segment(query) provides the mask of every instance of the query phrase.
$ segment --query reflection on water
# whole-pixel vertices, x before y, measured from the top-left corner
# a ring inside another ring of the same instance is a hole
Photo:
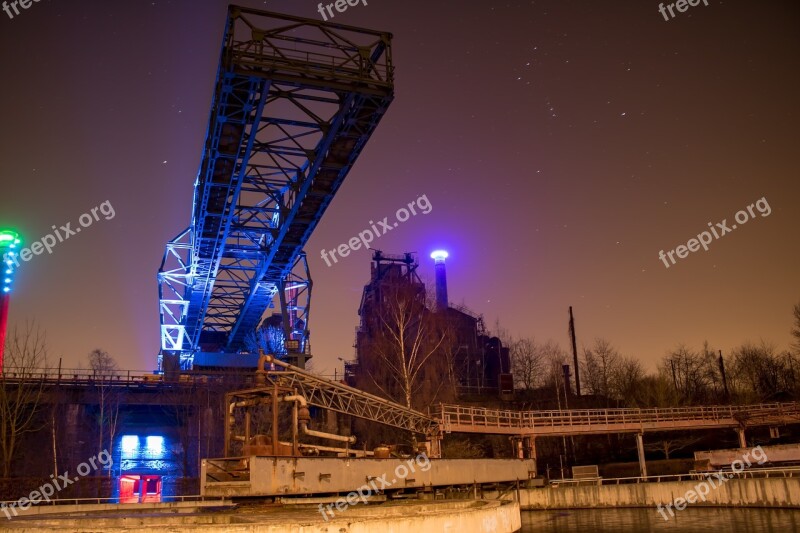
[[[701,508],[690,507],[678,513],[667,522],[652,508],[530,511],[522,512],[522,533],[551,532],[555,533],[596,532],[664,532],[683,533],[713,531],[718,533],[729,532],[763,533],[768,532],[787,533],[800,530],[800,510],[767,509]]]

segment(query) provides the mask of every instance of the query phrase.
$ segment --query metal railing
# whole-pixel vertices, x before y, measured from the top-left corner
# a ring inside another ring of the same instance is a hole
[[[86,498],[51,498],[47,501],[41,500],[33,504],[36,507],[42,507],[62,505],[102,504],[120,504],[119,497],[112,498],[90,497]],[[213,497],[198,495],[176,495],[166,496],[162,495],[159,502],[138,502],[141,503],[162,503],[185,502],[220,501],[225,501],[225,497]],[[0,505],[10,506],[13,504],[18,504],[18,500],[7,500],[5,501],[0,501]]]
[[[766,425],[770,423],[800,421],[800,404],[793,402],[735,406],[712,406],[638,409],[630,408],[530,411],[512,411],[441,404],[432,409],[431,416],[440,421],[445,431],[452,429],[459,431],[480,430],[495,428],[530,430],[539,430],[546,434],[548,429],[593,428],[599,429],[627,427],[662,426],[666,429],[678,425],[682,427],[692,422],[707,422],[701,425],[761,424]]]
[[[769,468],[747,469],[735,473],[729,468],[712,471],[692,472],[684,474],[659,475],[613,478],[600,477],[589,479],[582,479],[570,478],[549,480],[549,484],[553,486],[564,485],[575,485],[586,484],[609,485],[661,482],[694,481],[715,480],[715,476],[724,473],[724,477],[728,479],[775,478],[800,478],[800,467],[789,467],[787,468]]]
[[[254,384],[255,376],[252,371],[242,372],[235,372],[198,373],[184,372],[168,378],[161,373],[141,370],[117,370],[106,372],[95,372],[85,369],[67,369],[49,368],[30,370],[26,369],[4,368],[0,374],[0,379],[7,382],[43,382],[47,384],[74,385],[88,385],[97,384],[107,386],[145,386],[157,386],[162,383],[168,383],[172,385],[189,385],[215,383],[231,383]]]

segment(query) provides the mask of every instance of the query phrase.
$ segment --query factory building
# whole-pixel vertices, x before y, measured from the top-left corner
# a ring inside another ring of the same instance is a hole
[[[397,339],[396,333],[387,335],[387,330],[397,330],[400,304],[405,315],[405,327],[412,330],[412,336],[424,343],[420,353],[412,354],[406,351],[405,358],[417,357],[421,367],[418,386],[422,396],[434,401],[446,401],[445,397],[484,394],[495,396],[502,392],[504,396],[512,393],[509,352],[499,339],[488,334],[481,316],[465,307],[451,304],[448,299],[445,261],[448,253],[441,251],[434,252],[431,256],[435,263],[435,290],[432,295],[417,273],[419,265],[415,254],[390,255],[376,250],[372,258],[369,281],[364,287],[358,312],[360,319],[355,342],[356,360],[345,365],[345,376],[349,384],[373,392],[379,392],[376,373],[393,371],[387,367],[386,347],[381,345],[388,339]],[[421,335],[415,337],[416,328],[424,328]],[[422,364],[421,360],[430,353],[429,359]],[[401,402],[403,398],[393,398]]]

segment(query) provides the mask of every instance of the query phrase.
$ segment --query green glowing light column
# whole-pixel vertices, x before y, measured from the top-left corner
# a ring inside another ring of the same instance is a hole
[[[15,231],[9,230],[0,230],[0,257],[2,257],[2,283],[0,283],[0,373],[3,369],[3,358],[7,326],[8,312],[14,272],[15,268],[18,264],[19,259],[17,251],[21,242],[19,236]]]

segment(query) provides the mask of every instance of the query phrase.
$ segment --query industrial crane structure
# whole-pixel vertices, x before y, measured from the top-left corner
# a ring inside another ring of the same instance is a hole
[[[281,348],[275,354],[302,368],[310,353],[308,324],[311,282],[303,248],[393,99],[393,70],[391,54],[391,34],[234,6],[229,7],[201,164],[194,188],[194,202],[190,226],[168,242],[158,275],[161,336],[159,369],[169,360],[184,371],[192,368],[200,354],[213,354],[216,361],[234,362],[243,348],[246,336],[255,332],[269,307],[280,307]]]

